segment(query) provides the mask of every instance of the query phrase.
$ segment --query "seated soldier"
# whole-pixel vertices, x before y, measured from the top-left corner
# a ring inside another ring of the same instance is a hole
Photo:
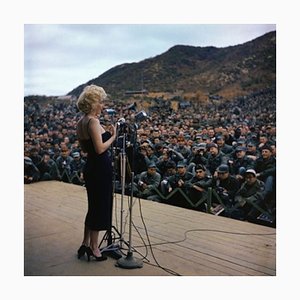
[[[70,183],[71,181],[70,177],[71,175],[71,167],[70,165],[73,160],[73,158],[68,154],[70,153],[69,149],[65,146],[63,146],[61,150],[61,155],[56,159],[56,163],[58,168],[59,174],[59,180]]]
[[[222,164],[226,164],[227,160],[228,160],[224,153],[223,153],[220,151],[219,150],[218,145],[214,143],[211,143],[207,145],[207,146],[209,153],[206,166],[212,176],[217,177],[217,168]]]
[[[175,174],[176,174],[176,163],[174,161],[170,160],[168,160],[165,165],[165,170],[164,172],[160,172],[161,176],[162,176],[162,180],[168,180],[169,177]]]
[[[84,184],[83,169],[85,165],[85,161],[80,157],[80,152],[77,152],[77,151],[72,154],[73,159],[70,164],[71,170],[71,181],[73,184],[82,185]]]
[[[40,177],[40,173],[37,167],[36,167],[31,159],[31,158],[25,156],[24,159],[24,183],[27,184],[28,184],[39,181]]]
[[[35,166],[37,166],[37,165],[41,160],[42,158],[40,154],[39,156],[39,151],[36,147],[32,147],[34,148],[31,148],[30,152],[30,156],[29,157],[32,161]]]
[[[237,146],[235,150],[235,158],[233,159],[229,159],[228,162],[230,173],[231,175],[235,176],[237,180],[238,180],[242,183],[244,180],[244,175],[246,170],[248,169],[252,169],[254,165],[254,160],[246,155],[246,151],[247,151],[246,147],[241,146]]]
[[[228,165],[224,164],[221,164],[217,169],[217,178],[214,178],[213,185],[214,188],[219,197],[226,207],[230,207],[233,206],[235,193],[236,193],[240,186],[240,185],[237,179],[229,173],[229,169]]]
[[[149,162],[154,162],[156,165],[158,161],[158,157],[154,154],[154,146],[151,144],[150,143],[146,149],[146,155],[145,159],[148,166],[151,163]]]
[[[176,168],[176,163],[172,161],[169,157],[168,153],[165,149],[160,157],[159,155],[157,162],[156,163],[156,164],[158,171],[162,176],[163,178],[164,176],[164,175],[167,171],[167,164],[169,164],[169,162],[173,162],[175,166],[174,168]]]
[[[267,196],[270,197],[275,192],[276,178],[276,159],[272,154],[272,149],[270,145],[265,145],[261,147],[261,157],[258,158],[255,162],[254,168],[257,174],[257,178],[265,183],[265,187]]]
[[[177,165],[177,169],[176,174],[173,175],[169,177],[168,181],[169,185],[167,192],[169,193],[173,190],[177,188],[181,188],[185,190],[186,186],[186,182],[190,180],[193,176],[193,174],[189,172],[187,172],[186,168],[187,168],[186,164],[183,162],[179,162]]]
[[[186,195],[187,193],[188,181],[192,179],[193,175],[192,173],[188,172],[187,172],[186,168],[187,168],[186,164],[183,162],[179,162],[177,165],[177,169],[176,174],[172,175],[168,179],[163,181],[161,187],[163,194],[167,196],[168,195],[174,190],[179,187]],[[165,200],[166,203],[175,204],[176,206],[176,202],[182,199],[182,195],[178,194],[180,193],[174,193],[176,194],[171,197],[171,199]]]
[[[159,197],[155,191],[154,187],[159,189],[160,180],[161,182],[161,175],[157,172],[155,163],[151,162],[148,166],[148,167],[147,171],[142,172],[141,174],[137,175],[137,179],[138,179],[137,183],[134,183],[133,190],[134,195],[143,199],[146,199],[156,201],[160,201]]]
[[[212,186],[212,177],[205,172],[207,171],[204,165],[196,165],[195,168],[195,174],[192,179],[188,182],[188,185],[187,194],[191,201],[195,204],[207,194],[207,189]],[[202,202],[198,208],[196,208],[202,211],[206,211],[207,210],[206,203]]]
[[[56,164],[54,160],[50,158],[50,154],[47,152],[45,152],[42,157],[42,159],[37,165],[38,170],[39,168],[40,174],[40,179],[41,181],[48,180],[54,180],[58,179],[58,169]]]
[[[257,217],[260,213],[253,204],[253,203],[261,207],[265,197],[265,183],[257,179],[257,175],[254,169],[247,169],[245,175],[245,181],[237,192],[235,198],[235,205],[232,211],[230,216],[233,218],[243,220],[247,219],[248,220],[252,220]]]
[[[187,160],[187,159],[191,153],[191,150],[186,146],[186,142],[184,136],[181,135],[177,137],[177,144],[174,149],[176,151],[182,154],[185,160]]]
[[[194,145],[192,148],[192,152],[187,161],[188,165],[188,171],[194,174],[196,165],[206,165],[207,161],[207,157],[206,144],[204,143],[199,143],[201,144]]]
[[[261,157],[260,156],[260,152],[257,150],[257,146],[255,142],[253,141],[249,141],[247,144],[247,149],[246,154],[248,157],[253,159],[254,162],[257,158]]]
[[[215,139],[215,141],[218,146],[220,151],[226,155],[230,156],[229,155],[233,152],[233,147],[225,143],[225,137],[222,135],[218,135]]]

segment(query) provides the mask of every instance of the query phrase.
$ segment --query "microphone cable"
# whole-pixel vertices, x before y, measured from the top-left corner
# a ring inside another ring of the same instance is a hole
[[[156,264],[153,264],[149,262],[145,262],[146,264],[158,267],[165,271],[166,272],[172,275],[178,276],[182,276],[182,275],[171,269],[161,266],[155,257],[152,246],[156,246],[170,244],[177,244],[183,242],[187,240],[188,233],[195,232],[215,232],[219,233],[236,235],[249,236],[269,236],[276,235],[276,233],[254,233],[236,232],[221,230],[213,229],[199,228],[187,230],[184,233],[184,238],[180,240],[170,241],[155,243],[151,243],[146,224],[145,223],[144,218],[142,212],[141,204],[141,200],[142,199],[138,198],[139,207],[141,220],[143,224],[148,242],[148,244],[146,244],[143,238],[135,225],[134,226],[140,237],[143,242],[143,245],[134,246],[136,247],[134,248],[145,247],[149,247],[154,260]],[[143,259],[147,257],[148,251],[147,249],[146,251],[146,255]]]
[[[149,246],[151,254],[156,264],[156,265],[149,262],[144,262],[150,265],[155,266],[160,268],[166,272],[172,275],[178,276],[182,276],[180,274],[175,271],[168,268],[164,267],[161,265],[160,265],[155,256],[154,253],[150,239],[148,232],[147,227],[145,223],[144,218],[142,212],[141,204],[141,200],[142,199],[138,198],[139,208],[141,218],[145,231],[147,239],[149,244],[147,246],[144,242],[145,247]],[[140,246],[138,247],[142,247],[144,246]],[[140,233],[139,235],[141,236]]]
[[[141,202],[141,198],[136,198],[132,204],[132,208],[138,199],[139,209],[141,219],[145,232],[147,239],[148,243],[147,245],[145,241],[136,225],[132,220],[132,224],[139,236],[142,241],[143,245],[139,245],[132,247],[134,252],[138,253],[142,258],[142,260],[146,259],[148,261],[144,261],[146,264],[160,268],[166,272],[172,275],[179,276],[183,276],[175,271],[165,267],[160,264],[155,257],[154,252],[152,247],[155,246],[170,244],[177,244],[186,241],[189,233],[194,232],[213,232],[227,234],[247,236],[271,236],[277,233],[253,233],[237,232],[227,231],[215,229],[200,228],[185,230],[183,239],[172,241],[168,241],[155,243],[151,243],[149,235],[147,228],[142,211]],[[146,255],[143,255],[133,248],[140,248],[145,246],[146,251]],[[152,256],[156,264],[151,263],[147,257],[149,253],[148,248],[149,247]],[[125,225],[127,224],[128,218],[128,210],[125,219]],[[129,201],[129,196],[128,197],[128,203]]]
[[[276,233],[248,233],[236,232],[226,231],[214,229],[198,228],[199,229],[191,229],[184,232],[184,238],[180,240],[170,241],[155,243],[151,245],[154,246],[169,244],[175,244],[180,243],[186,241],[187,237],[187,234],[191,232],[214,232],[228,234],[236,235],[251,236],[249,235],[256,236],[267,236],[276,235]],[[143,247],[143,245],[138,245],[137,248],[139,247]]]

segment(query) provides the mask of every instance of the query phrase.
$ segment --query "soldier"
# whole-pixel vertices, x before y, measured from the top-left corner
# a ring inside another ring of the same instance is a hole
[[[138,148],[133,153],[133,170],[136,175],[141,173],[147,170],[147,145],[149,145],[145,143],[142,145],[138,146]]]
[[[171,176],[175,175],[176,173],[176,163],[174,161],[170,160],[168,160],[165,166],[165,168],[166,168],[164,173],[162,173],[162,179],[167,179]]]
[[[226,207],[231,207],[233,204],[235,195],[240,186],[240,185],[237,179],[229,173],[229,169],[228,165],[224,164],[221,164],[217,169],[217,178],[214,178],[213,182],[213,186],[219,196]]]
[[[74,152],[72,155],[73,159],[70,164],[71,172],[71,181],[73,184],[82,185],[84,184],[83,171],[84,165],[85,167],[85,162],[81,157],[79,152]]]
[[[193,174],[189,172],[187,172],[187,167],[185,163],[180,161],[177,165],[177,169],[176,173],[165,180],[163,180],[161,185],[162,193],[166,196],[170,194],[171,192],[177,188],[180,188],[186,195],[187,193],[187,189],[189,185],[188,181],[192,180]],[[180,193],[175,193],[172,197],[166,200],[165,201],[170,204],[175,204],[182,199],[182,195],[178,194]]]
[[[151,144],[149,144],[146,149],[146,151],[147,155],[146,155],[145,159],[148,165],[152,162],[155,164],[157,164],[158,158],[154,153],[154,146]]]
[[[275,209],[276,197],[276,159],[273,155],[273,148],[269,145],[264,145],[261,149],[261,156],[255,162],[254,168],[257,174],[258,179],[264,182],[265,186],[266,200],[269,204],[268,205],[271,210]]]
[[[141,174],[137,176],[138,180],[138,184],[134,183],[134,187],[133,187],[135,195],[141,198],[155,201],[159,201],[160,200],[154,188],[159,188],[159,185],[161,180],[161,176],[157,171],[155,163],[151,162],[148,166],[147,171],[142,172]]]
[[[188,160],[188,170],[192,173],[194,174],[194,169],[195,165],[206,165],[207,161],[207,156],[208,156],[207,152],[206,145],[205,143],[199,143],[201,144],[194,145],[192,148],[192,152]]]
[[[219,149],[218,145],[214,143],[211,143],[207,145],[207,146],[209,153],[206,167],[214,177],[217,177],[217,173],[216,171],[218,167],[222,164],[226,164],[228,159],[227,159],[223,153],[219,151]]]
[[[241,146],[237,146],[235,150],[235,158],[233,159],[229,159],[228,162],[230,173],[233,175],[241,182],[244,180],[244,175],[246,170],[254,167],[254,160],[247,156],[246,155],[246,147]]]
[[[36,166],[34,164],[31,158],[25,156],[24,159],[24,183],[27,184],[33,183],[38,181],[40,177],[40,173]]]
[[[62,147],[60,156],[56,159],[56,163],[58,168],[59,174],[59,180],[70,183],[71,181],[70,177],[71,175],[71,163],[73,160],[74,159],[70,156],[69,155],[69,150],[64,144]]]
[[[257,174],[254,169],[247,169],[245,175],[245,181],[237,192],[235,198],[235,209],[231,213],[231,217],[242,220],[251,220],[261,213],[253,206],[253,203],[259,206],[261,206],[264,200],[265,196],[265,187],[264,182],[257,179]]]
[[[257,149],[257,146],[255,142],[251,141],[250,140],[247,144],[247,148],[246,155],[251,158],[255,161],[256,159],[260,157],[260,153]]]
[[[161,174],[162,178],[164,178],[166,177],[165,174],[166,174],[168,169],[168,164],[169,166],[171,162],[174,166],[174,169],[176,169],[176,163],[172,160],[170,159],[169,154],[167,150],[168,149],[164,149],[164,150],[163,154],[159,157],[157,162],[156,165],[160,174]],[[167,177],[170,175],[168,173]]]
[[[36,146],[32,148],[31,148],[30,152],[30,156],[29,156],[34,164],[36,167],[37,165],[41,160],[42,158],[40,154],[39,156],[39,152],[37,147]]]
[[[195,174],[192,179],[188,182],[187,194],[190,199],[194,204],[207,194],[207,189],[212,186],[212,177],[206,173],[206,169],[205,166],[201,165],[196,165],[195,168]],[[206,209],[205,202],[202,202],[199,207],[198,209],[202,211],[206,211]]]
[[[180,136],[177,138],[177,142],[178,144],[179,145],[175,146],[174,150],[182,154],[185,160],[187,160],[191,153],[191,150],[186,146],[186,142],[184,136]]]
[[[274,189],[275,182],[276,168],[276,160],[274,156],[272,154],[272,150],[271,146],[267,145],[264,145],[261,149],[261,157],[256,160],[255,163],[254,168],[257,173],[257,178],[265,182],[266,188],[266,193],[271,193]]]
[[[167,153],[170,159],[176,163],[177,164],[179,162],[184,161],[184,156],[179,152],[168,146],[164,148],[164,152],[168,152]]]
[[[226,155],[230,156],[229,155],[233,152],[233,147],[225,143],[225,139],[223,135],[218,135],[215,139],[215,141],[218,146],[220,151]]]
[[[58,169],[56,164],[54,160],[50,158],[50,154],[48,152],[44,152],[43,157],[42,155],[42,159],[37,165],[38,170],[39,168],[40,174],[40,180],[43,181],[50,180],[54,180],[58,179]]]
[[[261,152],[263,146],[268,145],[268,137],[266,133],[261,133],[259,137],[259,141],[258,148]]]
[[[187,168],[186,164],[183,162],[179,162],[177,165],[177,173],[170,177],[168,181],[170,185],[168,191],[169,194],[173,189],[178,188],[182,188],[185,192],[186,188],[186,182],[192,179],[193,175],[192,173],[188,172],[187,172],[186,168]]]

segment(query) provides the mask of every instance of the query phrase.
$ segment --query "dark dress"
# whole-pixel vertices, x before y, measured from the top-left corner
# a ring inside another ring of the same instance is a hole
[[[81,143],[84,144],[84,148],[88,154],[87,162],[83,171],[84,178],[87,191],[88,203],[88,210],[85,221],[85,224],[88,229],[98,231],[111,229],[112,211],[112,191],[113,183],[112,185],[113,173],[111,159],[107,150],[101,154],[96,154],[92,140],[91,138],[86,140],[81,140]],[[107,141],[112,135],[108,132],[104,132],[102,135],[103,142]]]

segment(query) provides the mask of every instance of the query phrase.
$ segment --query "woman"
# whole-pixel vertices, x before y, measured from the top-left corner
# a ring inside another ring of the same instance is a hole
[[[112,207],[112,164],[111,159],[107,150],[116,138],[116,126],[110,126],[109,131],[105,131],[98,119],[103,108],[103,102],[107,96],[103,88],[95,85],[91,85],[85,87],[78,99],[77,104],[78,109],[85,114],[79,121],[77,125],[77,133],[79,142],[82,150],[88,154],[87,162],[84,169],[84,178],[87,191],[88,203],[88,211],[85,220],[84,235],[82,244],[78,251],[78,259],[86,254],[90,261],[90,256],[94,257],[97,261],[105,260],[107,257],[102,257],[98,245],[98,239],[99,231],[111,229]]]

